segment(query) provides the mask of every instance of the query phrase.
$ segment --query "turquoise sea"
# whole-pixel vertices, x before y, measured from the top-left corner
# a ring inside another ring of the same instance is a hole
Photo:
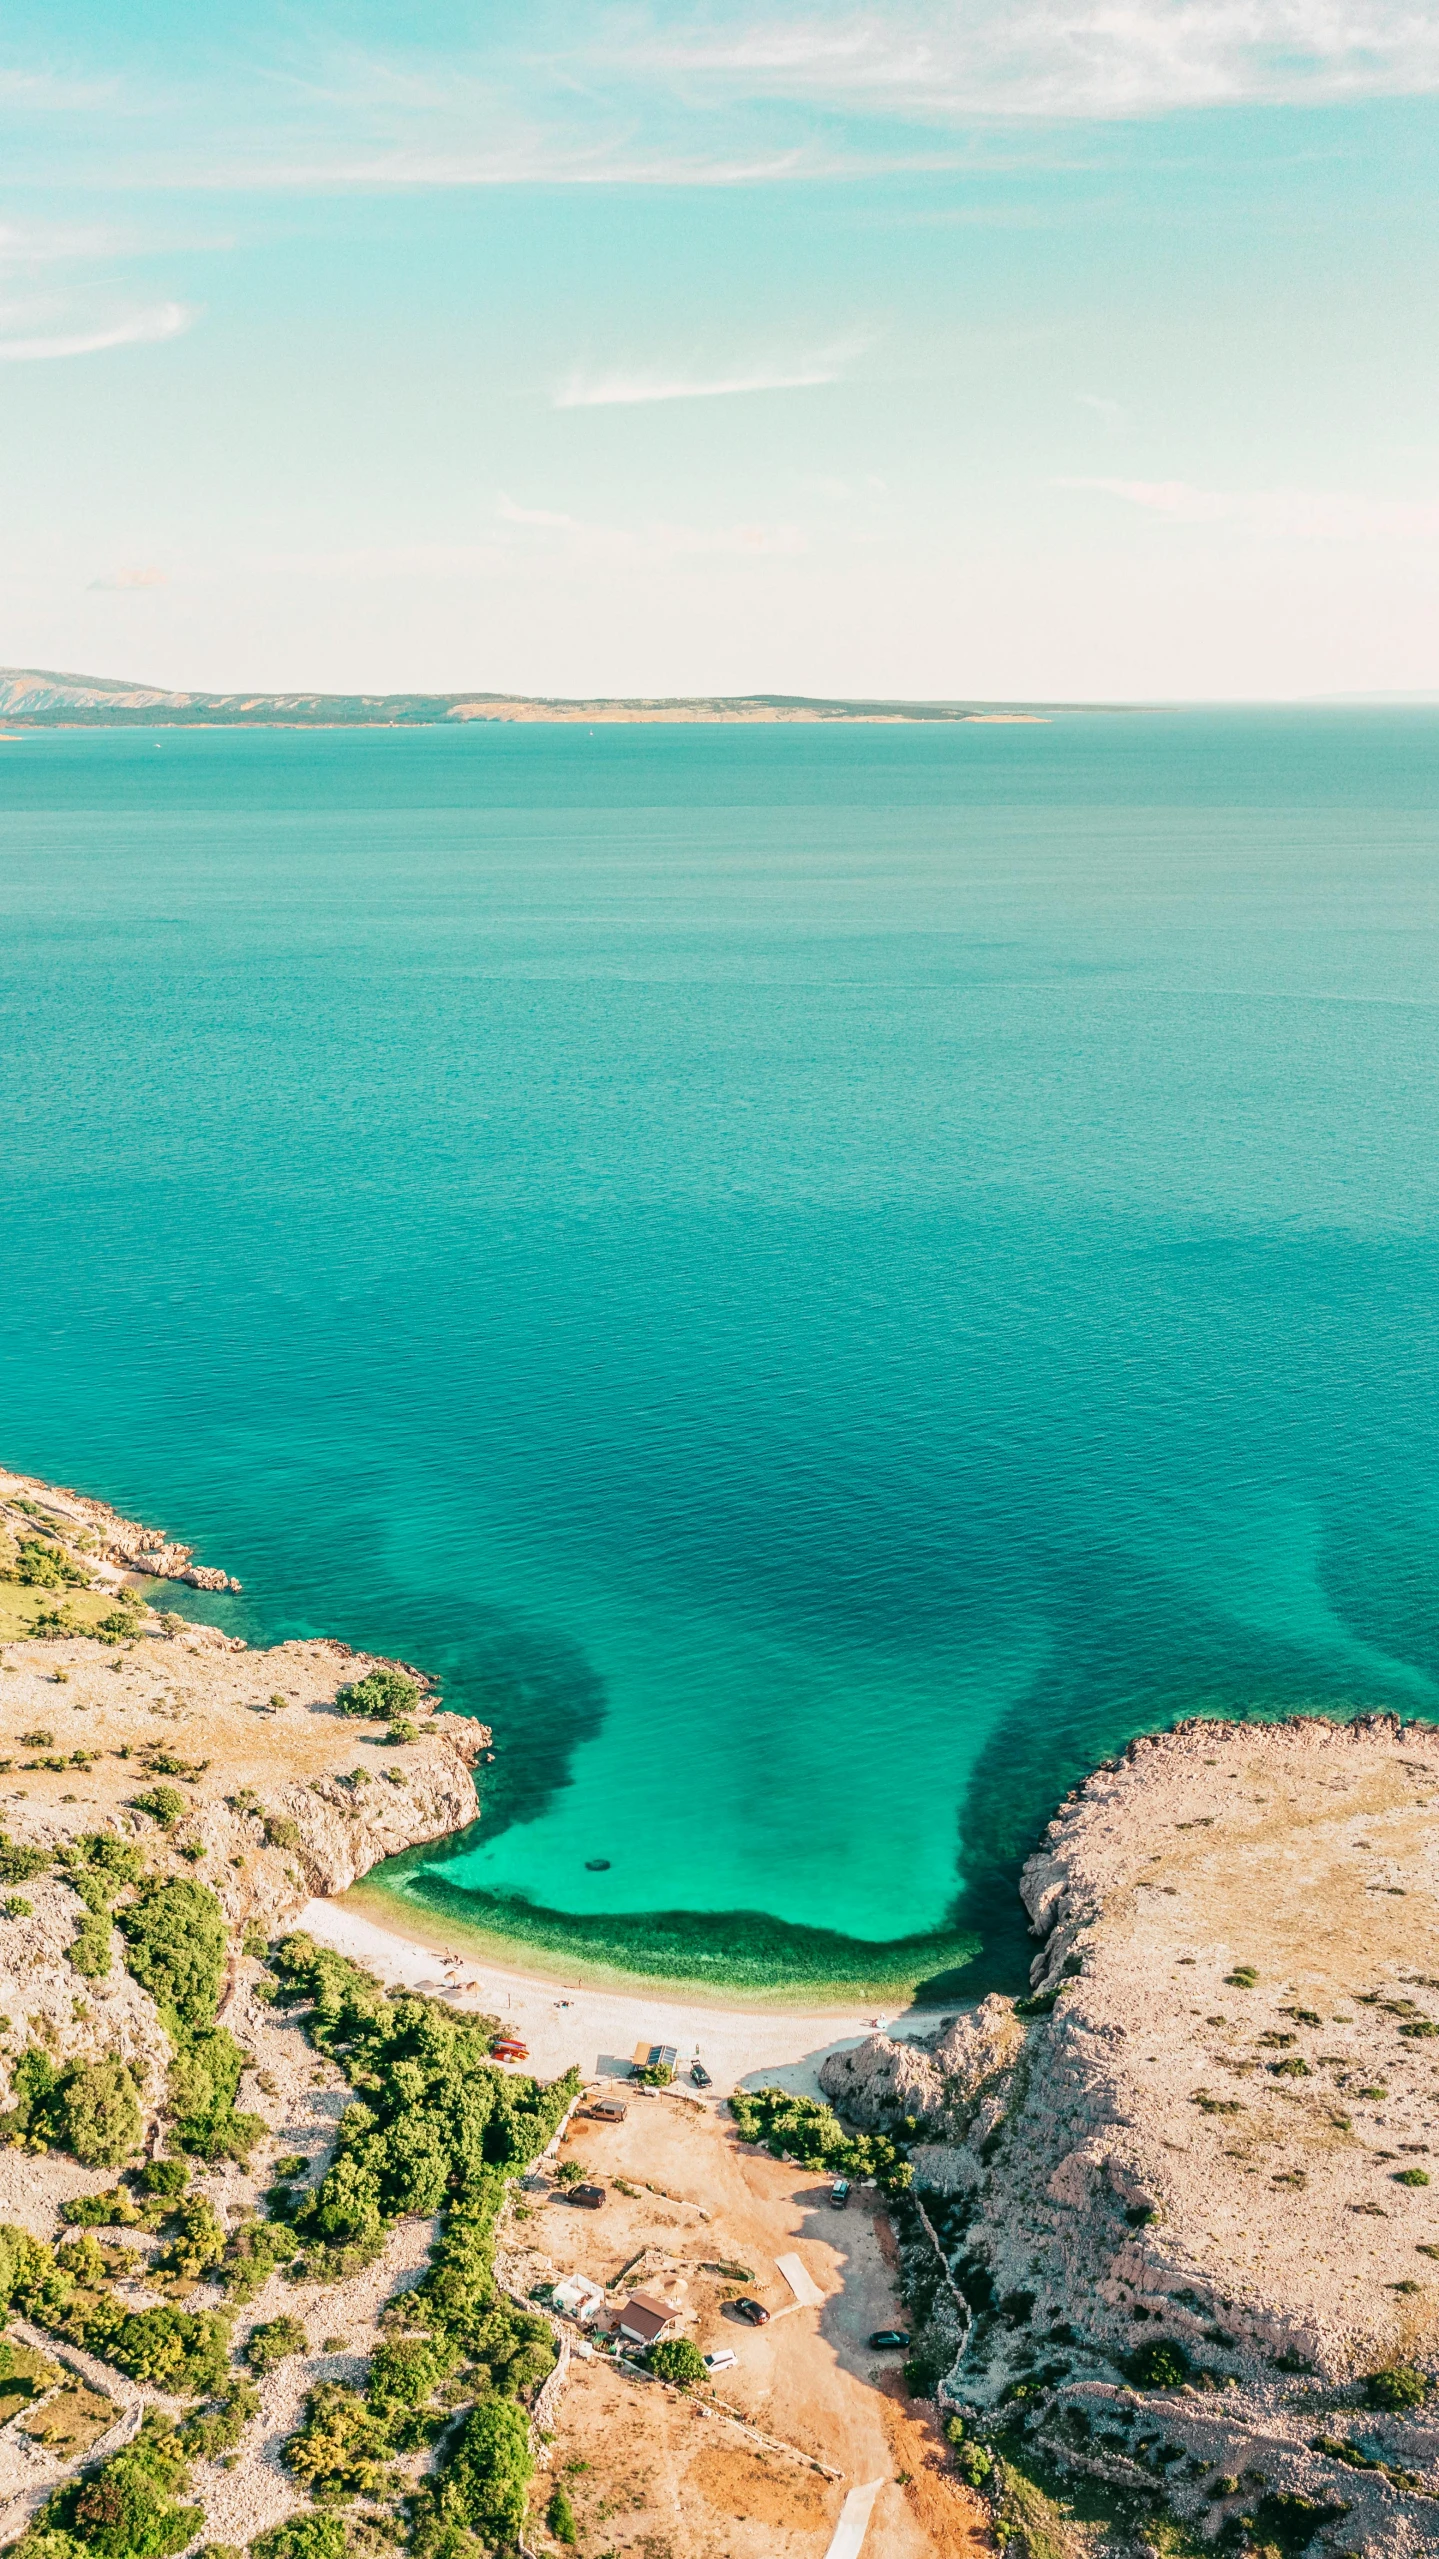
[[[52,734],[0,744],[3,1225],[0,1457],[159,1522],[244,1579],[243,1599],[195,1605],[261,1641],[320,1631],[428,1664],[497,1737],[481,1820],[458,1842],[404,1859],[381,1882],[544,1960],[794,1993],[1015,1978],[1014,1868],[1074,1778],[1131,1734],[1186,1714],[1439,1708],[1439,715],[1292,711],[1063,716],[1044,726]]]

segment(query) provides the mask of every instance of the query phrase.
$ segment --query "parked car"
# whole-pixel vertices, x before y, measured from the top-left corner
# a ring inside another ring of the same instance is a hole
[[[584,2208],[599,2210],[607,2201],[606,2190],[598,2185],[585,2183],[575,2185],[568,2189],[568,2201]]]
[[[837,2210],[846,2208],[851,2191],[849,2181],[843,2178],[838,2178],[832,2183],[829,2199],[831,2206]]]
[[[693,2084],[702,2088],[708,2088],[712,2083],[711,2076],[705,2068],[697,2055],[690,2066],[690,2076]]]
[[[736,2366],[738,2358],[732,2349],[723,2349],[705,2355],[703,2359],[707,2370],[713,2374]]]
[[[911,2341],[908,2333],[893,2329],[882,2329],[871,2333],[868,2343],[871,2350],[888,2350],[907,2351]]]
[[[733,2307],[739,2315],[751,2324],[757,2326],[768,2324],[771,2314],[762,2304],[750,2297],[740,2297],[734,2303]]]
[[[621,2122],[625,2120],[627,2107],[624,2101],[610,2097],[599,2097],[592,2101],[587,2111],[592,2120],[608,2122]]]

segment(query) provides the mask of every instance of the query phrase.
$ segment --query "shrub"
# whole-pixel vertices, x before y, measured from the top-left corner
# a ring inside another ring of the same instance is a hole
[[[417,1702],[418,1689],[415,1683],[392,1671],[379,1670],[341,1689],[335,1700],[337,1710],[344,1715],[372,1720],[394,1721],[409,1714]]]
[[[1418,2167],[1411,2167],[1394,2173],[1392,2182],[1408,2187],[1425,2187],[1429,2185],[1430,2179],[1428,2172]]]
[[[658,2341],[649,2351],[647,2358],[648,2368],[659,2378],[685,2388],[702,2384],[708,2377],[703,2355],[691,2339],[682,2337]]]
[[[190,2182],[191,2172],[185,2160],[171,2157],[153,2159],[137,2172],[135,2182],[147,2194],[167,2198],[179,2196],[185,2192]]]
[[[557,2483],[552,2493],[546,2515],[547,2528],[553,2539],[567,2546],[577,2546],[578,2532],[572,2506],[563,2485]]]
[[[52,1860],[49,1852],[28,1848],[11,1841],[0,1828],[0,1884],[11,1885],[25,1883],[44,1870]]]
[[[253,2372],[264,2375],[274,2370],[288,2357],[309,2352],[308,2336],[298,2320],[288,2315],[283,2315],[253,2328],[244,2348],[245,2358]]]
[[[252,2382],[240,2375],[230,2375],[218,2389],[209,2404],[191,2411],[182,2424],[181,2437],[187,2451],[199,2458],[213,2460],[240,2442],[246,2426],[259,2411],[259,2394]]]
[[[174,2502],[191,2485],[184,2450],[170,2418],[147,2408],[139,2435],[106,2463],[55,2490],[16,2549],[18,2555],[33,2546],[38,2554],[58,2542],[60,2550],[77,2545],[100,2559],[164,2559],[184,2546],[204,2523],[203,2510]]]
[[[1253,1966],[1241,1965],[1236,1967],[1225,1977],[1226,1983],[1230,1986],[1248,1989],[1255,1987],[1260,1977],[1258,1972]]]
[[[16,1560],[7,1577],[23,1585],[52,1589],[84,1586],[89,1577],[86,1571],[74,1564],[61,1548],[37,1537],[23,1537],[18,1540]]]
[[[356,2496],[384,2498],[395,2484],[390,2437],[384,2420],[370,2409],[359,2393],[343,2385],[323,2382],[308,2395],[304,2426],[283,2446],[282,2459],[295,2475],[305,2481],[316,2500],[343,2503]]]
[[[275,2222],[250,2218],[237,2225],[229,2235],[219,2277],[231,2299],[240,2304],[253,2300],[278,2265],[288,2264],[296,2255],[293,2234]]]
[[[226,2251],[226,2234],[211,2205],[204,2197],[192,2196],[184,2199],[178,2206],[173,2237],[160,2262],[162,2268],[185,2280],[193,2281],[210,2272],[221,2263]]]
[[[994,2466],[993,2456],[986,2447],[978,2443],[968,2443],[960,2446],[956,2455],[956,2466],[960,2475],[972,2489],[980,2489],[990,2480]]]
[[[1365,2404],[1372,2409],[1398,2413],[1420,2406],[1428,2396],[1431,2385],[1427,2376],[1415,2367],[1399,2365],[1379,2369],[1366,2376],[1364,2382]]]
[[[787,2153],[809,2167],[828,2170],[855,2179],[872,2177],[888,2195],[905,2190],[913,2172],[893,2139],[883,2135],[848,2135],[831,2107],[822,2102],[771,2086],[757,2091],[736,2091],[729,2106],[745,2141],[765,2141],[772,2154],[780,2158]]]
[[[555,2172],[556,2182],[563,2187],[568,2187],[584,2182],[589,2173],[584,2164],[576,2159],[572,2158],[560,2163]]]
[[[132,1799],[133,1807],[150,1815],[168,1833],[187,1810],[185,1800],[173,1787],[158,1785]]]
[[[114,2059],[78,2066],[66,2075],[62,2098],[65,2145],[86,2166],[111,2167],[119,2164],[139,2146],[143,2125],[135,2082],[127,2065]]]
[[[1306,2548],[1320,2530],[1348,2514],[1348,2506],[1341,2503],[1324,2504],[1295,2492],[1271,2492],[1260,2497],[1253,2518],[1254,2544],[1258,2550],[1276,2549],[1282,2554],[1295,2554]]]
[[[454,2455],[439,2485],[437,2504],[442,2519],[479,2534],[486,2542],[504,2547],[516,2541],[523,2529],[533,2468],[525,2414],[512,2399],[496,2398],[480,2403],[465,2421]]]
[[[267,1812],[264,1817],[264,1836],[267,1844],[285,1851],[298,1851],[302,1845],[301,1834],[295,1822],[288,1817]]]
[[[1173,2341],[1160,2338],[1146,2341],[1121,2359],[1121,2369],[1137,2389],[1159,2391],[1175,2389],[1187,2380],[1191,2369],[1189,2359],[1183,2347]]]
[[[16,1919],[33,1915],[33,1904],[21,1895],[10,1895],[5,1898],[3,1905],[4,1916],[8,1919]]]
[[[250,2559],[346,2559],[348,2537],[343,2522],[334,2515],[299,2514],[249,2543]]]
[[[87,1913],[67,1950],[68,1960],[75,1971],[86,1980],[100,1980],[108,1978],[111,1967],[112,1928],[108,1916]]]

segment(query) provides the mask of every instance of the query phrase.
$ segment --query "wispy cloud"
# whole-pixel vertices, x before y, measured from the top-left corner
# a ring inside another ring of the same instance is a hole
[[[554,394],[552,406],[559,410],[725,397],[823,387],[839,382],[865,342],[852,341],[806,358],[751,365],[718,372],[633,369],[591,375],[577,370]]]
[[[1439,85],[1439,17],[1409,0],[968,0],[891,0],[833,15],[815,6],[739,13],[727,26],[709,14],[685,28],[637,40],[627,56],[632,66],[745,95],[799,99],[932,125],[978,117],[1127,117],[1205,105],[1434,91]]]
[[[1283,489],[1253,492],[1210,491],[1181,481],[1149,481],[1108,478],[1068,478],[1056,483],[1063,488],[1098,493],[1174,522],[1192,525],[1237,524],[1264,534],[1294,538],[1350,541],[1380,538],[1439,539],[1439,502],[1380,499],[1357,494]]]
[[[0,362],[29,362],[79,357],[128,346],[160,342],[180,335],[191,325],[197,314],[180,303],[168,302],[100,326],[69,333],[0,338]]]
[[[131,593],[149,591],[167,586],[169,582],[165,572],[154,566],[121,567],[108,575],[91,580],[86,591],[105,593]]]
[[[1077,404],[1089,409],[1110,428],[1117,429],[1128,426],[1131,422],[1129,414],[1122,404],[1107,396],[1086,392],[1080,392],[1075,395]]]

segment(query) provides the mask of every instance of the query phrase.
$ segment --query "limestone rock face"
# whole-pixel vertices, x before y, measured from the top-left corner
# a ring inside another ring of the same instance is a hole
[[[1032,1968],[1040,2016],[970,2024],[967,2109],[948,2095],[946,2048],[959,2058],[957,2029],[923,2056],[876,2037],[825,2083],[864,2122],[900,2098],[939,2139],[916,2155],[916,2184],[976,2314],[946,2392],[974,2410],[1019,2409],[1055,2459],[1133,2487],[1154,2485],[1145,2447],[1162,2440],[1169,2501],[1213,2532],[1230,2508],[1209,2477],[1238,2480],[1235,2512],[1258,2490],[1347,2509],[1343,2547],[1392,2554],[1435,2547],[1439,2459],[1439,1762],[1439,1730],[1383,1717],[1234,1727],[1203,1720],[1135,1745],[1065,1804],[1021,1884],[1042,1948]],[[1396,2365],[1429,2376],[1434,2414],[1369,2408],[1364,2377]]]
[[[847,2117],[866,2130],[883,2131],[909,2116],[939,2143],[963,2141],[981,2097],[1015,2059],[1024,2041],[1023,2029],[1010,2000],[994,1994],[974,2011],[951,2020],[937,2037],[905,2041],[875,2033],[851,2051],[830,2056],[821,2067],[821,2086]]]

